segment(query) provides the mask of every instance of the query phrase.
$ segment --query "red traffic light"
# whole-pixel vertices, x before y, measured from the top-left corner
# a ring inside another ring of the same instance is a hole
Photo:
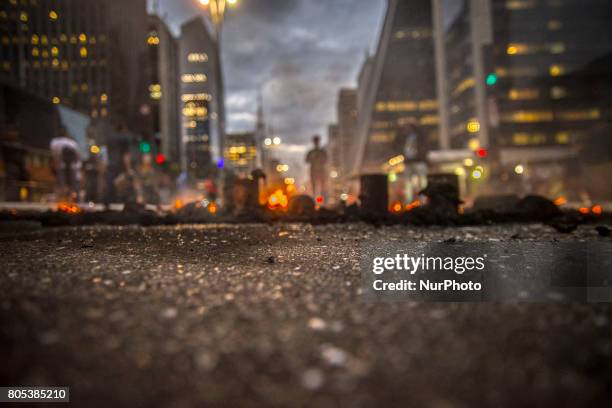
[[[478,158],[483,158],[487,157],[488,153],[487,149],[483,148],[480,148],[475,151],[475,152]]]
[[[164,154],[160,153],[158,155],[157,153],[155,160],[158,165],[162,165],[166,162],[166,158]]]

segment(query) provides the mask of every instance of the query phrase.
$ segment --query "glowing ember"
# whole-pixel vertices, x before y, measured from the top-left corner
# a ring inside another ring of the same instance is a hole
[[[403,207],[402,203],[400,202],[396,202],[392,205],[391,210],[396,213],[400,213],[402,211]]]
[[[273,194],[269,196],[268,201],[268,208],[272,210],[279,209],[286,209],[288,205],[288,198],[281,189],[277,189]]]
[[[218,208],[216,204],[214,203],[210,203],[208,206],[208,210],[210,214],[216,214],[218,210]]]
[[[184,202],[180,199],[175,200],[175,201],[173,206],[175,210],[179,210],[184,207]]]
[[[422,205],[421,201],[417,199],[410,203],[406,205],[406,211],[410,211],[421,206]]]
[[[67,202],[60,202],[58,205],[58,211],[69,214],[77,214],[82,212],[81,208],[75,204]]]
[[[593,214],[600,215],[603,213],[601,205],[594,205],[591,210]]]

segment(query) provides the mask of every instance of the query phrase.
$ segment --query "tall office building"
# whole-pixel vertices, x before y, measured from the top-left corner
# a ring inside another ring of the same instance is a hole
[[[432,8],[430,0],[419,0],[411,1],[389,0],[384,24],[376,53],[370,66],[362,73],[367,79],[365,94],[358,100],[363,109],[359,113],[356,145],[348,155],[347,167],[356,173],[382,172],[389,161],[400,156],[413,154],[409,147],[411,135],[404,126],[410,124],[416,125],[423,136],[419,140],[423,145],[420,149],[434,147],[437,143],[438,107],[436,98],[434,49],[432,19]]]
[[[341,89],[339,93],[337,110],[338,124],[338,140],[337,147],[339,148],[338,155],[339,162],[336,170],[343,175],[347,172],[347,165],[351,148],[354,143],[356,138],[357,122],[357,91],[353,89]]]
[[[142,120],[142,104],[145,100],[146,89],[139,71],[146,49],[147,18],[146,13],[146,0],[113,1],[109,0],[48,0],[26,1],[8,0],[0,3],[0,80],[19,87],[49,100],[56,104],[61,104],[88,114],[93,118],[113,117],[126,122],[133,128],[138,129]]]
[[[180,101],[179,68],[179,50],[178,41],[174,38],[165,22],[156,15],[151,15],[147,42],[149,49],[149,61],[143,67],[145,74],[149,79],[148,87],[149,93],[149,103],[151,107],[151,119],[150,123],[152,136],[158,146],[158,153],[162,153],[170,164],[180,166],[181,160],[181,132],[179,106]]]
[[[552,183],[571,177],[579,151],[592,133],[610,126],[611,72],[603,68],[612,53],[611,36],[612,17],[608,1],[602,0],[520,0],[508,1],[486,0],[464,0],[452,23],[445,27],[441,26],[448,83],[445,95],[440,96],[448,102],[447,133],[441,137],[447,139],[451,148],[463,149],[489,148],[494,167],[490,178],[507,182],[518,179],[512,170],[517,169],[520,177],[528,170],[530,188],[548,195],[562,189]]]
[[[8,0],[0,3],[0,80],[8,84],[14,85],[47,99],[55,104],[62,104],[88,113],[93,117],[108,117],[108,104],[110,97],[110,68],[108,6],[107,1],[26,1]]]
[[[224,134],[223,129],[223,95],[219,78],[218,44],[211,34],[205,22],[200,16],[183,24],[181,28],[179,60],[181,88],[181,100],[183,164],[183,169],[187,170],[191,178],[200,179],[214,177],[216,166],[223,157]]]

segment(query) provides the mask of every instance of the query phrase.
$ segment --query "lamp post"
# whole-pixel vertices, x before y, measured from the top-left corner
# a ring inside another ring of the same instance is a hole
[[[237,4],[237,0],[198,0],[199,3],[207,9],[214,27],[217,43],[217,55],[214,61],[216,73],[216,79],[217,105],[220,135],[219,136],[219,150],[220,164],[224,156],[225,122],[224,89],[223,72],[221,62],[221,35],[226,9]],[[223,166],[218,163],[218,167],[222,169]]]
[[[224,19],[225,12],[228,5],[232,6],[236,4],[238,0],[199,0],[199,3],[204,6],[207,7],[216,31],[219,36]]]

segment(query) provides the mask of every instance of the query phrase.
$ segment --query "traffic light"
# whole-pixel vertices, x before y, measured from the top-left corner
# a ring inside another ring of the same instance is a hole
[[[486,84],[489,86],[494,86],[498,81],[498,76],[494,73],[489,73],[486,79]]]
[[[475,151],[476,155],[478,156],[476,157],[483,158],[487,157],[488,154],[488,150],[484,148],[480,148]]]
[[[141,141],[139,145],[139,149],[141,153],[146,154],[151,152],[151,144],[147,141]]]
[[[155,160],[158,165],[161,166],[165,164],[166,160],[166,158],[164,154],[162,153],[158,153],[156,156]]]

